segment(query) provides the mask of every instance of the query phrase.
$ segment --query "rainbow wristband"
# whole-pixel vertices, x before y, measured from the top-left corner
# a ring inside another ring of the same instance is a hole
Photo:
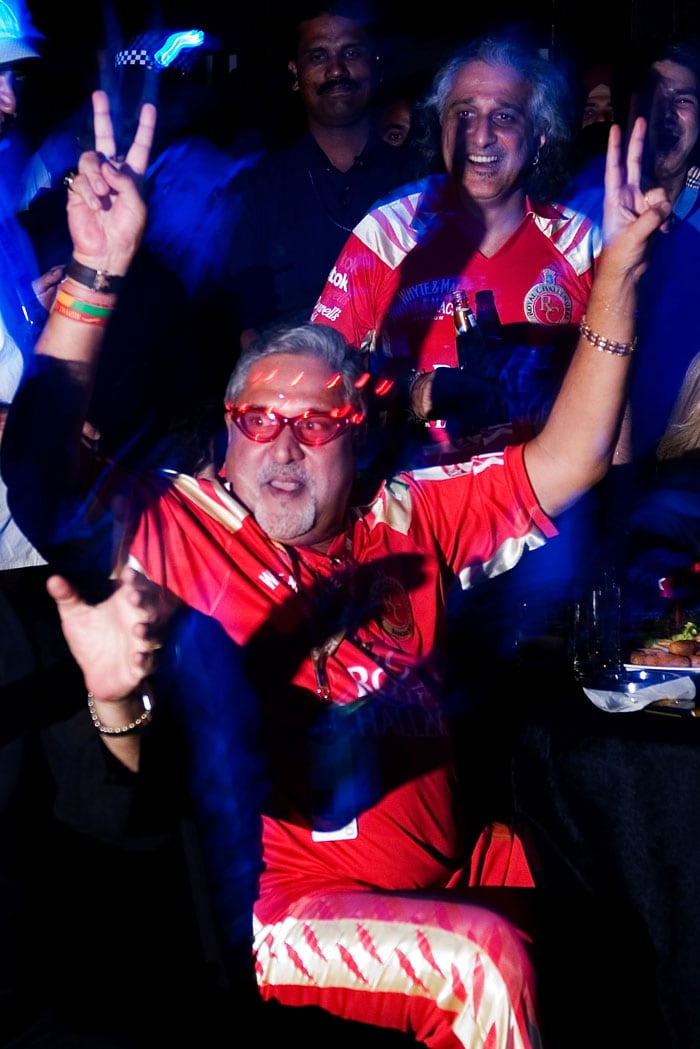
[[[101,306],[86,302],[73,296],[59,286],[56,297],[56,301],[65,307],[74,311],[97,318],[109,318],[115,307],[113,306]]]
[[[57,296],[53,304],[52,311],[66,318],[85,324],[96,326],[107,327],[109,311],[108,309],[105,316],[95,316],[89,313],[83,313],[76,309],[66,306]]]

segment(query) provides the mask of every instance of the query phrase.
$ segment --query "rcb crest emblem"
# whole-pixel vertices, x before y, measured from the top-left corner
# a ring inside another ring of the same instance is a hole
[[[543,325],[558,325],[570,323],[572,306],[571,300],[565,289],[556,283],[556,274],[554,270],[545,269],[542,274],[541,282],[533,285],[526,295],[523,304],[526,317],[529,322]]]
[[[371,592],[372,605],[378,608],[378,619],[383,629],[396,638],[407,638],[413,631],[414,626],[410,603],[406,591],[399,581],[393,578],[382,577],[372,583]]]

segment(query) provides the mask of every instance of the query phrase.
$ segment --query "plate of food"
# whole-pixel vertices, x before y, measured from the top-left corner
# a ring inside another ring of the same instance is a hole
[[[632,670],[661,668],[695,674],[700,673],[700,632],[694,622],[687,622],[682,630],[667,637],[650,637],[639,647],[632,650],[629,654],[628,661],[625,666]]]

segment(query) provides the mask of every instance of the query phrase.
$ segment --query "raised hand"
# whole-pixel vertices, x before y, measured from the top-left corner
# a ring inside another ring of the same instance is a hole
[[[118,587],[108,599],[96,605],[87,605],[67,580],[59,576],[51,576],[47,582],[47,590],[56,602],[67,643],[84,676],[87,689],[102,701],[119,701],[139,686],[144,677],[154,670],[154,661],[166,626],[174,606],[166,600],[161,590],[131,568],[125,568],[120,575]]]
[[[142,107],[135,138],[124,157],[115,157],[115,142],[108,97],[104,91],[95,91],[92,96],[95,134],[95,150],[83,153],[80,158],[77,173],[70,178],[67,206],[68,221],[76,260],[84,265],[116,275],[124,274],[141,241],[145,227],[146,211],[140,190],[148,165],[156,123],[156,108],[149,102]]]
[[[603,229],[604,241],[607,246],[614,245],[632,278],[637,279],[644,270],[646,249],[651,235],[658,229],[662,229],[671,211],[671,205],[665,191],[659,187],[644,192],[641,186],[642,156],[646,132],[646,121],[640,117],[634,123],[628,144],[626,157],[623,162],[622,136],[620,126],[614,125],[610,130],[606,160]]]

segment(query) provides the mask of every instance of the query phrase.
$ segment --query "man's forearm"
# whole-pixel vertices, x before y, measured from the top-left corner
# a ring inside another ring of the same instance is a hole
[[[89,367],[88,377],[93,381],[108,322],[117,304],[117,293],[96,292],[71,277],[66,277],[60,284],[56,299],[36,346],[36,353],[48,355],[59,359],[81,363]]]

